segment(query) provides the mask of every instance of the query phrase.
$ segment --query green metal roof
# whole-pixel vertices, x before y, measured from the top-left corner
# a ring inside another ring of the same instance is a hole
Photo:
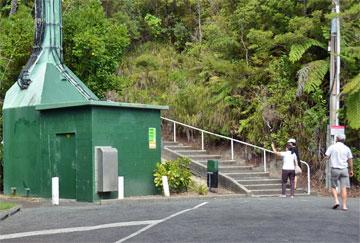
[[[75,107],[86,106],[100,106],[105,107],[124,108],[128,108],[147,109],[168,110],[169,108],[168,106],[152,105],[147,104],[131,103],[116,102],[108,101],[86,101],[82,102],[71,102],[61,103],[45,104],[41,104],[36,106],[36,110],[47,110],[65,108]]]

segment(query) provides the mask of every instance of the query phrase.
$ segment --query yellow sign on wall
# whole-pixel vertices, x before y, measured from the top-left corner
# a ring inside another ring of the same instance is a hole
[[[149,149],[156,149],[156,128],[149,128],[148,136],[149,138]]]

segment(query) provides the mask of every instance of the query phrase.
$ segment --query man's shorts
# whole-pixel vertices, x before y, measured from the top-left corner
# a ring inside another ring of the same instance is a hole
[[[350,183],[348,169],[346,168],[341,169],[335,168],[331,168],[331,187],[334,188],[338,187],[338,181],[340,181],[340,188],[345,188],[343,187],[350,188]]]

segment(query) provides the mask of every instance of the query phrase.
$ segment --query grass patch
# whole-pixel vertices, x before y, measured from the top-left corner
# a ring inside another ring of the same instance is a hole
[[[15,206],[16,205],[15,203],[7,202],[0,202],[0,211],[9,209]]]

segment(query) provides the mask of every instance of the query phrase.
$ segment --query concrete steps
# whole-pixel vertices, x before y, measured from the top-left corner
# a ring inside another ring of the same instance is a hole
[[[251,186],[249,185],[264,184],[281,184],[281,180],[280,179],[272,178],[252,178],[248,179],[241,179],[236,181],[241,184]]]
[[[279,196],[281,193],[281,178],[271,178],[269,172],[264,172],[254,168],[250,165],[245,165],[243,161],[230,160],[222,159],[221,155],[212,154],[205,150],[197,150],[190,146],[172,142],[163,142],[164,151],[168,154],[170,153],[172,158],[180,156],[189,158],[194,164],[191,168],[198,171],[192,172],[206,178],[206,173],[207,161],[213,159],[219,161],[219,183],[231,190],[238,193],[240,192],[259,197]],[[303,195],[307,195],[302,189],[295,192],[295,196]],[[288,187],[286,193],[290,193]]]
[[[188,149],[186,150],[182,150],[178,149],[180,150],[176,150],[176,152],[184,155],[190,155],[188,156],[195,155],[208,155],[207,152],[208,151],[202,150],[192,150]]]
[[[162,141],[162,145],[165,146],[179,145],[179,143],[178,142],[168,141]]]
[[[248,171],[244,172],[232,172],[224,173],[224,174],[233,178],[238,181],[239,180],[243,179],[256,178],[267,178],[269,177],[269,173],[267,172],[255,172]]]
[[[259,190],[274,189],[279,190],[277,189],[281,188],[281,183],[279,184],[260,184],[244,185],[244,186],[250,190]]]
[[[251,190],[254,195],[275,195],[279,196],[281,193],[281,186],[277,188],[263,189],[255,189]]]
[[[213,160],[211,159],[217,160],[221,158],[221,155],[217,155],[205,154],[191,154],[185,157],[189,157],[190,159],[201,160]]]
[[[191,146],[180,145],[176,145],[170,144],[172,145],[163,145],[172,150],[178,151],[179,150],[191,150],[195,149]]]
[[[218,160],[219,164],[219,167],[226,166],[235,166],[239,165],[239,162],[235,160],[220,160],[222,159]],[[205,165],[206,167],[207,165],[207,160],[197,160],[197,162],[198,162]]]
[[[250,171],[252,170],[252,166],[240,165],[230,166],[226,166],[228,165],[224,166],[220,165],[219,168],[219,172],[227,174],[225,173],[235,173],[240,172],[238,173],[245,171]]]

